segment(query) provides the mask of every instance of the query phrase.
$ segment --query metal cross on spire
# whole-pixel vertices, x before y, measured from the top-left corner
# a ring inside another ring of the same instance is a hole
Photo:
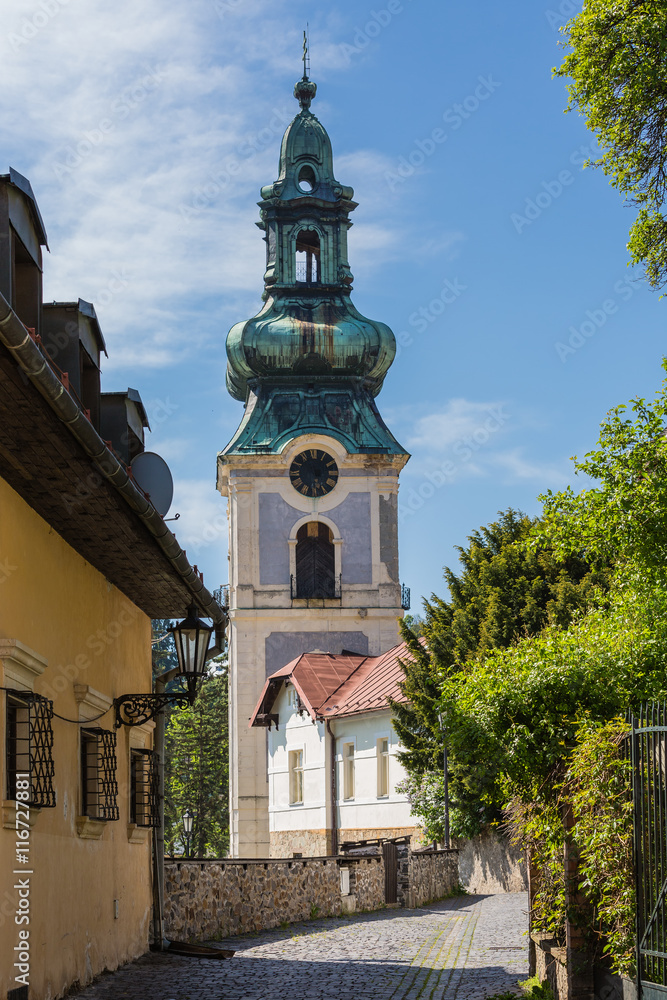
[[[308,23],[306,28],[303,33],[303,46],[304,80],[308,80],[310,71],[309,41],[308,32]]]

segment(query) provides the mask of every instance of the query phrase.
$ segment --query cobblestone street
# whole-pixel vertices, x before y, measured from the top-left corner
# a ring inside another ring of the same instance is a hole
[[[78,1000],[119,1000],[130,997],[145,1000],[302,1000],[336,1000],[368,998],[378,1000],[480,1000],[493,993],[517,989],[517,979],[528,976],[527,919],[527,893],[503,895],[461,896],[415,910],[387,910],[345,918],[316,920],[258,934],[234,938],[216,944],[237,950],[232,960],[220,961],[151,954],[112,973],[103,975],[96,983],[76,994]]]

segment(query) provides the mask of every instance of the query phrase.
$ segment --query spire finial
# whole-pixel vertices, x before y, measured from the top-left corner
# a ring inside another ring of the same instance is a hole
[[[309,79],[310,68],[309,45],[309,40],[308,33],[309,27],[307,22],[307,26],[303,33],[303,57],[304,71],[303,80],[306,81]]]
[[[294,95],[299,102],[303,111],[308,112],[312,100],[316,94],[317,88],[316,84],[309,79],[310,67],[309,38],[308,24],[303,33],[303,59],[304,71],[303,78],[295,84]]]

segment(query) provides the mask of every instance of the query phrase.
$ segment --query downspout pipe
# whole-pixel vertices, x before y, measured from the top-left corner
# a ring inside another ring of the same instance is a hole
[[[124,467],[110,450],[52,370],[35,342],[4,296],[0,292],[0,342],[12,353],[20,367],[97,467],[102,475],[122,497],[134,513],[140,517],[201,609],[203,616],[211,618],[216,626],[225,627],[227,622],[226,613],[215,600],[195,572],[173,534],[166,526],[162,518],[128,475]],[[219,640],[216,630],[216,648]]]
[[[165,713],[163,708],[155,715],[154,747],[158,757],[158,818],[154,858],[154,874],[157,890],[154,894],[153,949],[161,952],[168,948],[169,942],[164,933],[164,901],[165,891],[164,868],[165,796]],[[157,676],[155,680],[155,694],[164,694],[169,682],[179,674],[179,668],[175,667]]]
[[[337,816],[336,793],[336,739],[331,727],[329,719],[324,719],[326,729],[330,737],[331,763],[330,785],[331,805],[331,853],[334,857],[338,855],[338,837]]]

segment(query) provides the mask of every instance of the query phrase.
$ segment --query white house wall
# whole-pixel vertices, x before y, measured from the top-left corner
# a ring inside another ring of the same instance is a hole
[[[341,841],[363,839],[370,836],[359,831],[377,831],[373,836],[396,836],[408,829],[411,833],[415,828],[415,821],[411,816],[409,804],[405,795],[396,791],[396,785],[406,777],[405,770],[397,759],[398,739],[391,723],[391,714],[388,710],[334,720],[332,727],[336,736],[337,764],[337,820]],[[378,767],[377,754],[377,741],[382,738],[389,738],[389,794],[385,797],[378,797],[377,780]],[[345,800],[343,796],[344,789],[342,747],[347,742],[355,742],[354,768],[355,772],[354,799]]]
[[[282,689],[271,710],[279,716],[278,728],[269,732],[269,820],[271,857],[289,857],[296,853],[306,856],[321,856],[330,852],[332,843],[330,737],[323,722],[314,722],[306,711],[301,714],[289,706],[289,686]],[[398,739],[391,724],[391,713],[387,710],[332,721],[331,727],[336,738],[336,822],[339,842],[414,834],[417,828],[405,795],[396,791],[396,786],[406,775],[397,758]],[[303,750],[304,791],[302,804],[290,804],[289,751]],[[377,796],[377,739],[389,738],[389,796]],[[355,743],[355,794],[353,799],[343,800],[343,743]]]
[[[331,842],[330,829],[331,825],[330,812],[327,808],[327,785],[326,776],[331,774],[324,723],[314,723],[307,711],[300,714],[288,705],[288,690],[284,687],[271,710],[279,716],[279,725],[269,733],[269,826],[272,857],[283,857],[301,853],[305,856],[323,856],[330,853]],[[289,804],[289,751],[303,749],[303,804]]]

